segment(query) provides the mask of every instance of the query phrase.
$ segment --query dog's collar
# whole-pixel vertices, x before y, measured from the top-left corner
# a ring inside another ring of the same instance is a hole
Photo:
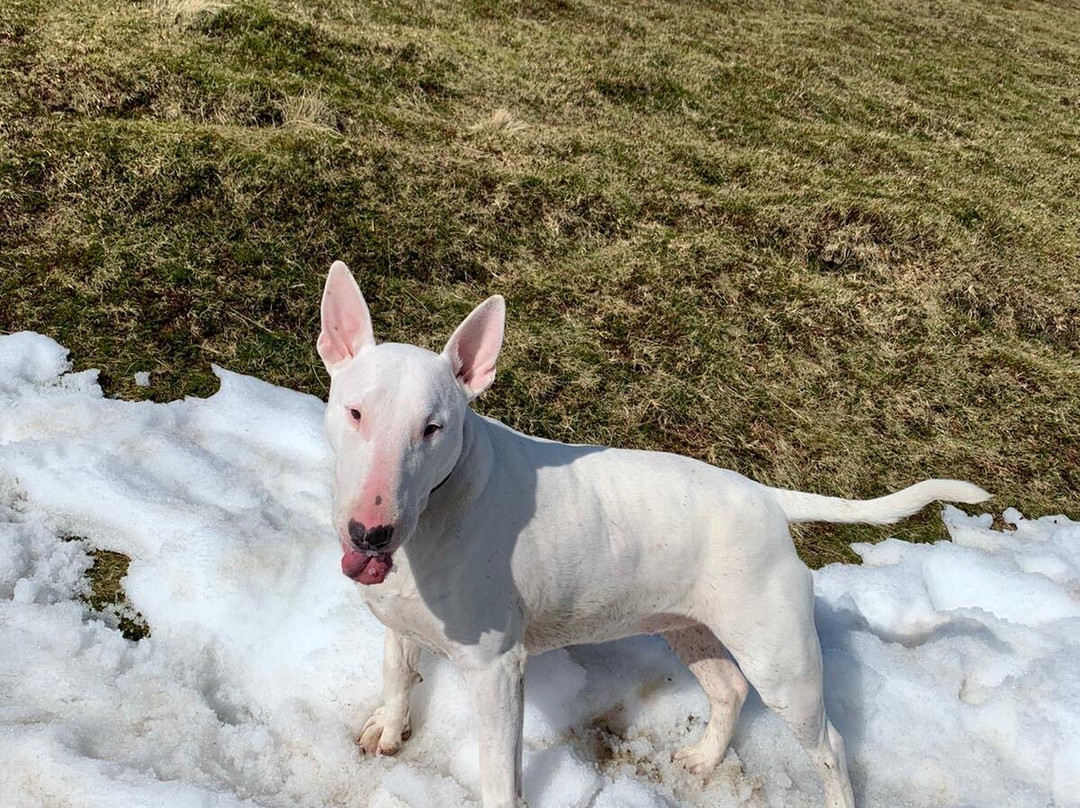
[[[447,483],[457,469],[467,451],[468,445],[464,439],[463,444],[455,463],[446,477],[433,488],[429,491],[429,496],[442,487]],[[468,418],[462,428],[468,431]]]
[[[447,476],[430,491],[430,493],[433,493],[443,486],[450,478],[453,474],[456,467],[455,463],[455,467],[451,469]]]
[[[451,470],[442,481],[437,484],[429,493],[429,496],[447,483],[456,470],[461,461],[461,454],[465,453],[462,451]]]

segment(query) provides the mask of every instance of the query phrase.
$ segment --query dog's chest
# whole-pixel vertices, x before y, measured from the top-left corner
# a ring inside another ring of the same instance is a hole
[[[449,646],[442,624],[426,606],[417,593],[401,588],[386,588],[382,585],[376,588],[367,588],[363,593],[366,604],[374,616],[387,628],[417,643],[431,652],[449,657]]]

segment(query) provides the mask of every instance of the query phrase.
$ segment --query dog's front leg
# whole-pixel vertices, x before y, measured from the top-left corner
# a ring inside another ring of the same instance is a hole
[[[412,688],[421,678],[417,670],[421,648],[414,642],[388,629],[384,641],[383,680],[383,704],[370,716],[365,724],[358,742],[364,754],[394,755],[399,749],[403,741],[408,739],[411,731],[409,719],[409,696]]]
[[[519,646],[491,660],[461,666],[467,683],[474,711],[476,732],[478,737],[480,786],[483,808],[524,808],[521,785],[523,709],[523,676],[527,653]]]

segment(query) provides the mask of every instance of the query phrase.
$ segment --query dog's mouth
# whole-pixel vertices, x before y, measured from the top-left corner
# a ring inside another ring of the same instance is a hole
[[[372,555],[356,550],[349,550],[344,553],[341,562],[342,572],[352,580],[365,585],[370,585],[382,583],[390,571],[393,565],[391,554],[387,553]]]

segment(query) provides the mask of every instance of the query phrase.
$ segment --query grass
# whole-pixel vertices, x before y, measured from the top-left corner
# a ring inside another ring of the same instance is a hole
[[[130,558],[124,554],[94,547],[92,541],[84,537],[73,535],[65,535],[64,540],[81,542],[86,548],[91,565],[86,572],[86,586],[80,598],[86,607],[112,625],[127,639],[137,641],[150,635],[150,629],[144,618],[131,604],[123,587],[123,583],[129,568]]]
[[[87,574],[89,589],[82,599],[85,604],[97,613],[108,612],[115,616],[117,630],[127,639],[137,641],[150,635],[150,629],[142,615],[134,610],[127,598],[122,585],[128,569],[130,559],[123,554],[99,549],[91,549],[90,554],[94,562]]]
[[[499,378],[480,408],[518,428],[550,438],[677,451],[740,471],[766,483],[846,496],[873,496],[930,475],[970,478],[997,494],[993,506],[1080,516],[1080,6],[1073,2],[720,2],[557,0],[255,0],[3,0],[0,13],[0,330],[38,329],[71,348],[77,367],[99,367],[108,394],[163,400],[214,392],[211,362],[318,395],[327,385],[313,348],[323,273],[337,257],[352,265],[372,305],[379,337],[438,347],[473,304],[495,291],[507,296],[511,320]],[[895,527],[800,530],[799,549],[811,565],[852,558],[847,542],[896,534],[918,540],[941,537],[934,514]],[[137,370],[153,370],[151,388],[134,386]]]

